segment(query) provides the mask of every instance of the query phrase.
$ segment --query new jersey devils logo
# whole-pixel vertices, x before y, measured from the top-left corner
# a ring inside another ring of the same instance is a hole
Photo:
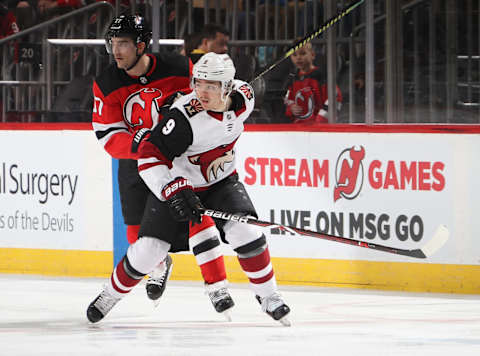
[[[364,172],[362,162],[365,156],[365,149],[361,145],[359,150],[352,147],[342,151],[337,160],[335,173],[336,183],[334,191],[334,201],[336,201],[342,197],[349,200],[356,198],[360,192],[363,184],[363,178]]]
[[[136,130],[140,128],[153,128],[158,122],[158,114],[162,103],[161,99],[163,95],[159,89],[153,88],[144,88],[130,95],[125,102],[123,108],[123,112],[124,118],[130,127]]]
[[[225,171],[225,164],[233,162],[235,155],[233,148],[236,142],[236,140],[231,143],[227,145],[223,145],[206,152],[194,156],[190,156],[189,160],[192,164],[199,165],[203,176],[207,182],[209,182],[217,178],[219,170]]]
[[[302,107],[302,113],[296,118],[300,119],[307,119],[311,117],[313,113],[314,107],[314,95],[310,87],[305,87],[298,91],[295,96],[295,102],[298,106]]]

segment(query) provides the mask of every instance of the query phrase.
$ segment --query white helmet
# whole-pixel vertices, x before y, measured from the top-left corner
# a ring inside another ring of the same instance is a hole
[[[232,59],[226,54],[217,54],[213,52],[210,52],[203,55],[196,63],[193,68],[192,89],[194,88],[194,79],[200,79],[221,82],[222,94],[222,100],[226,100],[227,96],[231,93],[233,85],[233,81],[235,74],[235,69]]]

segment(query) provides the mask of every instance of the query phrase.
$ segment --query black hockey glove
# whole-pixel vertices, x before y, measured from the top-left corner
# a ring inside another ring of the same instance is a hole
[[[134,134],[131,146],[131,159],[137,159],[154,157],[162,161],[168,161],[158,147],[153,144],[149,139],[151,135],[151,131],[143,127]]]
[[[201,212],[204,208],[198,196],[194,193],[193,188],[187,179],[181,177],[177,177],[163,188],[162,195],[165,199],[175,220],[180,221],[191,221],[193,225],[201,222]]]

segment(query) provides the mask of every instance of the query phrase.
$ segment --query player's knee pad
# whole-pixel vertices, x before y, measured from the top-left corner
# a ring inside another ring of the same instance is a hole
[[[140,225],[127,225],[127,241],[131,244],[135,243],[138,239],[139,229],[140,231]]]
[[[206,224],[203,229],[196,229],[194,234],[190,236],[189,243],[191,249],[196,258],[199,265],[212,261],[221,256],[222,254],[219,247],[220,245],[219,232],[215,225],[211,226]]]
[[[225,233],[225,237],[228,242],[234,250],[242,246],[247,245],[263,236],[263,234],[260,228],[256,226],[252,225],[229,221],[225,225],[223,229]]]
[[[263,253],[267,248],[267,243],[265,235],[262,234],[261,236],[254,240],[246,244],[234,248],[234,250],[237,254],[239,258],[249,258],[257,256]]]
[[[130,245],[127,251],[127,257],[132,267],[137,271],[141,273],[148,274],[165,258],[170,248],[170,244],[169,243],[153,237],[140,237],[134,244]]]

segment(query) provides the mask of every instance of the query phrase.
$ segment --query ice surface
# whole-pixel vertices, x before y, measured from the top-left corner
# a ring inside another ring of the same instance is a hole
[[[116,306],[105,319],[96,324],[89,324],[84,313],[88,305],[100,291],[104,280],[98,279],[58,278],[16,275],[0,275],[1,290],[0,297],[0,356],[30,355],[80,355],[84,356],[105,355],[119,356],[124,355],[220,355],[224,356],[277,355],[320,355],[324,356],[343,355],[355,356],[362,355],[446,355],[451,356],[480,355],[480,296],[470,296],[435,294],[420,294],[325,288],[280,286],[281,292],[291,309],[291,327],[284,327],[263,314],[247,285],[237,284],[231,285],[230,290],[236,304],[231,314],[233,322],[226,322],[223,316],[214,311],[201,283],[170,281],[158,307],[154,309],[151,301],[147,299],[143,282]]]

